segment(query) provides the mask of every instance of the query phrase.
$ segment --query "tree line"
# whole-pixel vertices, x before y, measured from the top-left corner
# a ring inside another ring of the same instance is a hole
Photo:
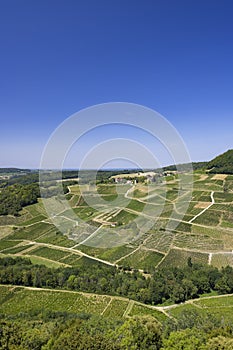
[[[40,187],[38,182],[34,183],[28,184],[16,184],[5,187],[2,188],[0,192],[0,215],[11,215],[18,216],[23,207],[33,204],[37,203],[39,197],[48,198],[55,196],[59,196],[61,192],[56,182],[52,182],[44,183],[45,187]],[[77,183],[76,181],[68,181],[63,183],[62,183],[64,195],[65,194],[69,193],[68,186]]]
[[[28,185],[15,184],[1,189],[0,196],[0,215],[18,215],[19,211],[25,206],[36,203],[37,199],[40,195],[39,185],[37,183],[33,183]]]
[[[197,298],[203,294],[215,291],[221,294],[233,293],[233,268],[228,266],[219,270],[214,267],[206,265],[194,264],[189,260],[186,267],[181,268],[171,267],[157,271],[147,278],[136,270],[129,272],[123,270],[115,267],[107,266],[101,263],[92,262],[86,258],[81,258],[78,266],[70,268],[60,268],[56,269],[47,267],[43,265],[33,265],[30,260],[18,257],[16,261],[14,258],[6,257],[8,258],[0,258],[0,284],[9,284],[27,286],[53,288],[57,288],[101,294],[105,294],[123,296],[141,302],[148,304],[157,305],[167,301],[174,303],[179,303],[190,299]]]

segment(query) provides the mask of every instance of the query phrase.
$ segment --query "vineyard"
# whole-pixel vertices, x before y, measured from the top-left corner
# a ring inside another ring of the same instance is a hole
[[[225,175],[209,175],[196,172],[194,175],[193,190],[190,197],[189,189],[184,187],[179,191],[179,176],[167,176],[164,181],[158,183],[142,184],[99,184],[95,192],[94,186],[72,184],[66,197],[71,209],[64,208],[63,204],[57,200],[53,208],[55,215],[51,218],[44,208],[44,203],[48,206],[53,204],[51,199],[39,199],[38,203],[24,207],[19,217],[7,216],[0,216],[0,256],[25,256],[30,257],[36,261],[43,261],[54,266],[75,266],[79,260],[83,256],[109,263],[146,271],[150,271],[157,267],[170,266],[183,266],[190,256],[194,262],[208,263],[218,267],[232,265],[233,235],[233,195],[232,191],[233,177]],[[184,205],[187,209],[184,216],[180,213]],[[141,230],[148,226],[148,230],[141,234]]]
[[[137,315],[152,315],[160,321],[166,319],[166,316],[158,309],[135,302],[129,300],[125,298],[107,296],[103,295],[98,295],[68,291],[64,291],[34,288],[7,286],[0,286],[0,314],[7,316],[19,316],[23,309],[25,314],[42,313],[44,310],[56,312],[64,312],[81,314],[82,313],[86,314],[101,315],[114,318],[120,318]]]

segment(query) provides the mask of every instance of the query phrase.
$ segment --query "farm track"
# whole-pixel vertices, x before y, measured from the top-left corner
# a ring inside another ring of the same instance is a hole
[[[141,248],[146,251],[152,251],[161,252],[164,256],[157,266],[158,267],[168,255],[171,249],[175,249],[185,251],[192,253],[201,253],[208,254],[208,264],[211,265],[214,254],[233,254],[231,247],[231,243],[229,243],[229,250],[216,250],[212,251],[211,248],[197,246],[197,249],[193,249],[188,247],[177,247],[173,244],[176,234],[175,234],[168,250],[162,251],[146,247],[144,242],[139,245],[132,251],[124,256],[121,256],[116,260],[113,263],[93,256],[83,252],[82,250],[74,249],[85,243],[99,233],[98,232],[105,224],[104,219],[100,227],[99,227],[81,242],[75,244],[71,247],[67,247],[50,243],[44,243],[36,242],[40,239],[47,236],[52,229],[42,233],[42,234],[31,241],[24,240],[25,250],[15,254],[25,256],[24,254],[28,253],[33,254],[33,250],[39,247],[46,247],[55,250],[59,250],[70,254],[74,254],[80,257],[86,257],[95,261],[103,263],[110,266],[118,267],[118,263],[137,252]],[[191,227],[196,227],[203,228],[203,230],[208,229],[212,230],[216,227],[208,225],[197,223],[194,221],[216,203],[223,205],[232,205],[232,202],[221,202],[221,196],[218,197],[217,193],[223,193],[223,190],[216,189],[211,191],[211,190],[202,186],[205,184],[200,184],[200,187],[193,190],[200,192],[195,199],[191,200],[194,203],[199,202],[198,198],[201,196],[211,196],[211,203],[199,213],[191,218],[187,215],[186,220],[182,220],[174,218],[169,218],[174,222],[193,225]],[[148,204],[147,200],[156,197],[160,198],[174,205],[174,210],[178,212],[176,206],[177,199],[167,199],[158,193],[154,193],[154,190],[149,192],[145,197],[137,198],[132,196],[131,193],[138,187],[135,184],[126,190],[124,187],[122,194],[126,198],[139,202]],[[138,216],[141,216],[149,220],[154,220],[154,217],[147,214],[130,208],[118,207],[115,208],[116,212],[112,211],[110,207],[108,207],[106,202],[106,212],[93,217],[92,220],[98,219],[98,216],[101,220],[101,216],[106,215],[106,220],[112,220],[122,209],[130,214],[134,214]],[[77,221],[67,217],[64,214],[64,209],[54,216],[56,217],[74,222],[77,226]],[[46,223],[52,226],[53,224],[48,218],[25,226],[26,229],[34,226],[40,223]],[[228,227],[221,227],[221,221],[218,226],[224,233],[232,233],[232,228]],[[160,215],[160,218],[165,220],[169,219],[168,215],[166,212]],[[178,231],[187,235],[196,234],[191,231]],[[198,180],[195,180],[194,183],[197,183],[208,178],[206,175]],[[7,248],[1,250],[2,253],[7,254]],[[68,186],[69,193],[72,193],[72,187]],[[148,203],[151,205],[159,206],[155,203]],[[33,247],[28,247],[26,246],[33,243]],[[179,197],[186,196],[187,192],[186,192]],[[7,225],[5,226],[13,227],[18,225]],[[34,218],[38,217],[41,214],[37,214]],[[58,261],[47,259],[52,262]],[[169,185],[173,182],[169,181]],[[201,193],[202,189],[204,193]],[[215,192],[217,196],[214,196]],[[200,232],[200,229],[196,230]]]
[[[196,218],[200,216],[212,206],[215,204],[214,193],[214,191],[212,191],[211,194],[211,201],[212,201],[210,205],[209,205],[205,208],[199,213],[196,215],[190,220],[189,219],[189,223],[192,223]]]
[[[178,304],[174,304],[162,307],[157,307],[163,309],[164,311],[179,307],[183,305],[186,305],[191,304],[199,308],[203,308],[201,306],[196,304],[197,303],[200,301],[213,299],[217,299],[225,297],[233,297],[233,294],[223,294],[219,295],[215,295],[192,299],[188,300],[183,303]]]
[[[75,295],[79,296],[80,295],[89,298],[93,297],[98,298],[102,298],[106,297],[110,299],[108,303],[102,311],[100,315],[104,315],[113,302],[113,300],[117,300],[127,302],[127,305],[124,311],[123,316],[124,318],[128,318],[135,304],[136,305],[141,306],[145,308],[161,312],[168,317],[174,319],[174,317],[169,314],[169,310],[186,305],[192,305],[196,307],[202,309],[206,309],[197,303],[204,300],[219,299],[224,298],[233,297],[233,294],[227,294],[207,296],[206,297],[191,299],[179,304],[173,304],[165,306],[157,306],[145,304],[125,297],[116,296],[112,295],[104,294],[99,294],[76,291],[61,289],[40,288],[34,287],[29,287],[18,285],[10,285],[0,284],[0,287],[5,287],[9,288],[9,291],[17,291],[17,289],[28,291],[44,292],[53,293],[61,293]]]
[[[123,317],[128,317],[130,313],[131,312],[134,305],[134,301],[132,300],[130,300],[124,312]]]
[[[102,229],[103,225],[102,225],[96,229],[92,234],[81,242],[77,244],[70,248],[73,249],[85,243],[89,240],[94,237],[99,230]]]
[[[38,248],[39,247],[46,247],[54,250],[58,250],[75,254],[79,256],[81,256],[89,258],[98,262],[100,262],[110,266],[116,266],[116,265],[107,261],[91,256],[79,250],[72,248],[74,247],[69,247],[59,246],[47,243],[43,243],[34,241],[31,241],[25,240],[25,246],[29,244],[33,244],[34,249]],[[19,255],[23,255],[22,253],[25,251],[22,251],[21,254],[16,254]],[[50,260],[53,261],[55,260]],[[40,257],[39,255],[38,257]]]

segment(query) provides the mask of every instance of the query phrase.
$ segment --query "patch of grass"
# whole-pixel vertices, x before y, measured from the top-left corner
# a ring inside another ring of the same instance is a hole
[[[231,325],[233,321],[233,297],[231,296],[219,296],[221,297],[207,298],[209,299],[202,298],[194,303],[200,307],[201,307],[204,312],[207,312],[213,316],[220,321],[225,323],[226,324],[230,323]]]
[[[117,193],[116,195],[112,194],[108,195],[101,195],[101,198],[106,201],[109,202],[113,201],[118,197]]]
[[[145,207],[145,203],[135,200],[131,200],[129,204],[128,203],[127,208],[140,212],[143,211],[144,207]]]
[[[142,306],[144,305],[140,305],[136,303],[135,303],[129,315],[130,316],[141,316],[150,315],[157,319],[161,323],[167,320],[167,316],[163,313],[155,309],[147,307]]]
[[[110,304],[107,308],[103,315],[106,317],[109,317],[118,318],[118,319],[122,318],[125,311],[127,307],[128,303],[128,301],[116,299],[113,299]]]
[[[76,195],[72,195],[72,196],[69,200],[70,205],[71,207],[75,207],[77,204],[79,199],[79,195],[75,194]]]
[[[116,186],[115,184],[99,184],[97,187],[97,192],[102,195],[104,194],[105,195],[117,195]]]
[[[147,196],[148,195],[148,191],[143,191],[139,189],[136,188],[133,192],[133,197],[138,198],[142,198]]]
[[[203,253],[199,252],[192,252],[183,250],[175,249],[171,249],[168,254],[159,266],[160,268],[167,267],[171,266],[182,267],[187,265],[188,258],[191,257],[193,263],[197,263],[206,264],[208,263],[208,254]]]
[[[207,209],[209,210],[207,210],[193,221],[194,223],[199,224],[200,224],[208,226],[215,226],[219,225],[221,217],[221,213],[217,211],[211,210]]]
[[[201,318],[203,316],[206,314],[205,310],[199,309],[194,305],[192,304],[181,304],[176,307],[168,310],[167,309],[167,313],[171,316],[175,318],[179,318],[184,312],[190,313],[188,312],[196,312],[194,313],[198,312]]]
[[[74,241],[71,240],[67,238],[68,237],[64,235],[58,231],[55,228],[46,233],[42,236],[40,238],[36,239],[36,242],[43,243],[47,243],[59,246],[66,247],[71,247],[74,245]]]
[[[224,212],[222,216],[222,219],[221,226],[226,227],[233,228],[233,212]]]
[[[219,203],[229,202],[233,202],[233,193],[226,193],[216,192],[214,196],[216,202]]]
[[[38,215],[30,219],[19,224],[19,226],[28,226],[39,222],[46,219],[47,217],[45,215],[41,214]]]
[[[47,223],[41,222],[28,227],[23,227],[13,233],[12,237],[15,239],[19,239],[34,240],[42,235],[49,230],[55,226],[52,225]]]
[[[50,268],[58,268],[65,265],[63,264],[65,264],[69,265],[70,264],[62,261],[60,262],[49,260],[48,259],[37,256],[31,256],[25,255],[25,257],[29,258],[32,263],[32,264],[37,265],[44,265]]]
[[[207,227],[195,225],[192,225],[192,233],[196,234],[205,235],[206,235],[212,238],[218,239],[222,239],[222,235],[225,233],[224,229],[218,228]]]
[[[216,266],[214,267],[221,268],[229,265],[232,266],[233,266],[233,254],[231,253],[229,253],[225,252],[227,253],[217,254],[213,254],[211,262],[211,265]]]
[[[14,227],[6,226],[0,226],[0,240],[3,239],[4,239],[10,235],[14,230],[15,229]]]
[[[173,240],[174,235],[172,232],[168,231],[161,231],[157,230],[157,231],[149,233],[149,237],[147,238],[145,243],[144,246],[148,248],[157,250],[163,253],[165,253],[169,250]]]
[[[78,260],[82,257],[76,254],[71,254],[67,256],[66,257],[59,260],[59,263],[62,263],[67,264],[72,266],[76,266],[78,262]]]
[[[11,216],[10,215],[0,216],[0,226],[10,225],[14,225],[16,226],[25,221],[31,219],[31,215],[29,213],[25,212],[23,212],[25,213],[17,217]]]
[[[70,186],[69,186],[71,193],[76,194],[80,194],[80,186],[78,185],[72,185]]]
[[[191,224],[182,222],[177,226],[176,231],[180,232],[178,231],[185,232],[191,232],[192,226]]]
[[[56,311],[65,311],[74,313],[85,312],[85,313],[100,314],[108,304],[110,297],[105,296],[89,295],[84,295],[77,293],[57,291],[31,290],[18,288],[14,288],[13,295],[9,301],[7,301],[0,305],[0,312],[7,315],[16,315],[22,312],[29,313],[33,311],[41,311],[45,310]]]
[[[129,223],[137,218],[137,215],[133,213],[129,212],[128,212],[125,210],[121,210],[119,214],[117,214],[114,218],[114,223],[115,221],[117,225],[125,225]]]
[[[4,240],[0,240],[0,251],[2,251],[6,249],[11,248],[20,243],[19,241],[12,241]]]
[[[134,248],[127,246],[118,246],[120,247],[116,247],[105,250],[104,252],[98,255],[98,257],[102,259],[107,261],[114,262],[124,256],[132,252],[135,248]]]
[[[10,248],[4,251],[4,254],[17,254],[24,251],[24,250],[29,248],[33,246],[33,244],[29,244],[25,245],[21,245],[16,247]]]
[[[43,202],[41,198],[39,198],[38,201],[39,202],[28,206],[23,209],[28,212],[29,212],[32,217],[33,217],[37,216],[41,214],[46,216],[46,211],[44,207]]]
[[[153,271],[156,266],[160,262],[164,255],[161,253],[156,252],[147,250],[141,248],[137,251],[124,259],[120,260],[120,264],[124,266],[129,266],[133,268],[140,269],[142,269],[149,272]]]
[[[88,206],[87,206],[83,208],[79,208],[79,207],[73,209],[75,213],[77,216],[77,222],[79,218],[84,221],[85,221],[89,220],[95,216],[98,211],[94,208],[92,208]]]
[[[188,234],[183,233],[176,235],[176,236],[174,240],[173,245],[180,248],[186,248],[199,250],[218,251],[224,249],[224,244],[222,240],[220,240],[214,239],[206,235],[202,235]]]
[[[63,258],[69,255],[69,252],[65,252],[63,251],[50,248],[45,247],[41,247],[32,251],[31,254],[29,253],[31,252],[27,253],[30,255],[35,255],[37,256],[46,258],[52,260],[58,261]]]

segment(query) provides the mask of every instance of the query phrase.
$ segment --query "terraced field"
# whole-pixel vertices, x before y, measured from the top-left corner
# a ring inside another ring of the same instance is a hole
[[[205,297],[198,299],[189,301],[184,304],[180,305],[172,305],[164,308],[166,311],[168,316],[176,318],[185,311],[191,312],[193,311],[200,315],[204,316],[207,315],[211,315],[218,320],[224,325],[231,324],[233,323],[233,295],[228,295],[224,296]]]
[[[144,305],[125,298],[102,295],[75,292],[63,290],[57,290],[37,288],[10,286],[0,286],[0,311],[1,315],[10,316],[18,316],[24,309],[24,313],[43,313],[44,310],[49,311],[56,311],[81,314],[81,313],[90,314],[103,315],[107,317],[122,318],[131,317],[135,315],[142,315],[151,314],[160,321],[167,319],[161,308],[161,312],[158,308]]]
[[[32,257],[33,261],[41,261],[52,266],[75,266],[80,258],[84,256],[110,264],[114,264],[148,271],[155,267],[184,265],[189,257],[194,261],[212,264],[219,267],[233,264],[233,177],[225,175],[212,175],[195,173],[191,200],[188,202],[189,188],[184,186],[179,190],[179,176],[167,176],[161,183],[141,184],[99,184],[96,192],[93,186],[83,185],[69,186],[68,202],[70,206],[70,210],[65,209],[61,202],[55,201],[54,213],[53,217],[48,217],[41,198],[37,204],[25,207],[19,217],[5,216],[0,217],[0,252],[1,256],[11,255]],[[180,215],[184,206],[188,207],[185,216]]]
[[[73,291],[13,286],[0,285],[0,314],[6,317],[16,317],[22,315],[22,309],[25,314],[35,313],[39,314],[45,311],[66,312],[70,313],[102,315],[106,317],[118,318],[120,319],[135,316],[151,315],[162,323],[170,318],[174,320],[186,312],[190,313],[195,312],[197,316],[200,315],[204,319],[205,316],[211,315],[225,325],[233,324],[233,295],[217,296],[204,297],[199,299],[190,300],[182,304],[175,304],[167,306],[155,306],[147,305],[121,297],[83,293]]]

